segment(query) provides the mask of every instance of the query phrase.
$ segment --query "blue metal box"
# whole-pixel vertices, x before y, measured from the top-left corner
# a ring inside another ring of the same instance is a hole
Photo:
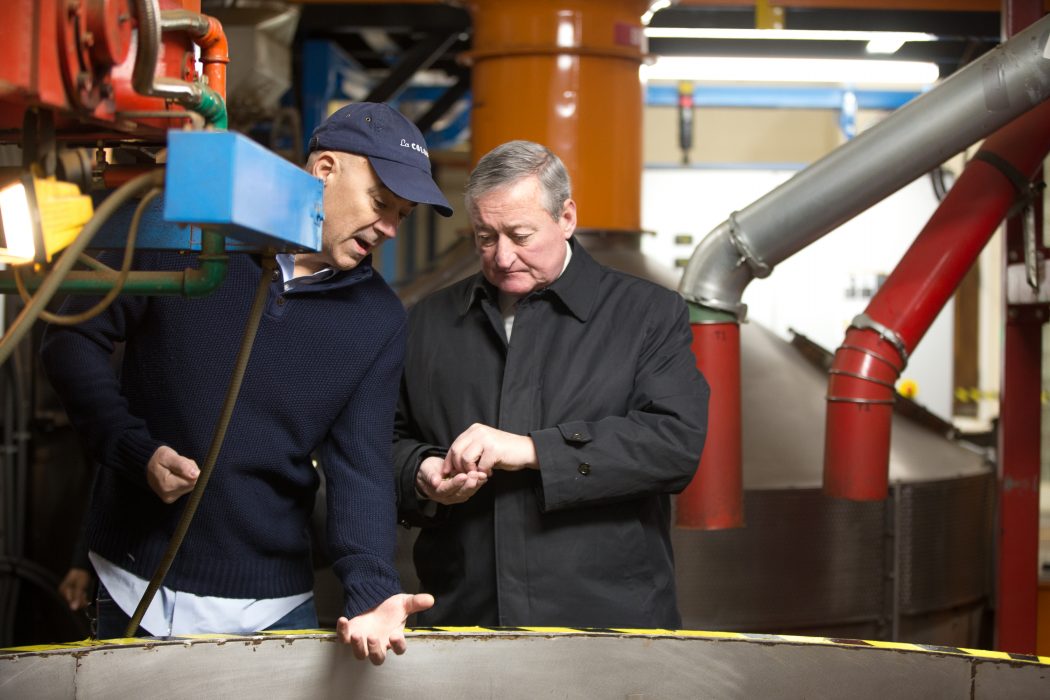
[[[215,229],[227,236],[260,248],[271,247],[282,252],[315,251],[321,248],[322,201],[323,185],[320,180],[244,136],[231,132],[170,130],[168,136],[168,152],[165,183],[164,217],[168,222],[198,225]]]

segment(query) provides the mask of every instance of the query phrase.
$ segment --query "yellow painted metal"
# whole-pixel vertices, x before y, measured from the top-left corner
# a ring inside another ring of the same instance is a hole
[[[758,29],[784,29],[784,9],[777,0],[756,0],[755,5],[755,27]]]
[[[573,181],[573,193],[579,207],[579,225],[584,228],[638,231],[640,227],[640,199],[642,160],[641,120],[644,94],[638,71],[644,56],[644,39],[640,18],[650,3],[642,0],[467,0],[474,27],[474,47],[468,58],[472,64],[472,162],[499,144],[512,139],[528,139],[545,144],[563,159]]]

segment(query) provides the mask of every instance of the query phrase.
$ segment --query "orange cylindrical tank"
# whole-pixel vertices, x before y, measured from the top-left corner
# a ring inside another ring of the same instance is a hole
[[[579,223],[582,228],[638,231],[640,227],[640,203],[642,160],[641,124],[644,94],[638,70],[644,57],[644,38],[640,17],[651,3],[641,0],[467,0],[473,20],[473,49],[466,58],[472,65],[472,149],[473,163],[498,144],[515,139],[528,139],[547,145],[563,159],[573,181],[573,195],[579,207]]]

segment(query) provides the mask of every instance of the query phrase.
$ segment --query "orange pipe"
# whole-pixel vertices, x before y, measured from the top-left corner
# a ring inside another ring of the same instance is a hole
[[[562,158],[573,180],[573,195],[578,205],[580,227],[593,229],[639,231],[642,160],[642,114],[644,95],[638,71],[644,57],[641,15],[651,3],[641,0],[467,0],[473,21],[473,49],[466,58],[472,65],[472,154],[474,163],[495,146],[513,139],[529,139],[546,145]]]
[[[215,18],[210,16],[205,16],[208,22],[208,31],[201,37],[195,38],[195,42],[202,50],[200,61],[203,65],[203,71],[209,87],[216,91],[225,102],[226,98],[226,66],[229,62],[229,51],[228,42],[221,23]]]

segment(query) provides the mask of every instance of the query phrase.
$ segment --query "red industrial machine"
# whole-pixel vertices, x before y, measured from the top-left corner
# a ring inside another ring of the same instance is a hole
[[[223,55],[202,57],[210,87],[221,95],[225,92],[225,40],[216,21],[199,15],[199,22],[214,29],[211,37],[194,31],[185,20],[179,31],[160,32],[160,17],[151,13],[175,10],[199,14],[200,0],[166,0],[143,2],[132,0],[11,0],[0,5],[0,22],[9,29],[0,45],[0,134],[5,141],[16,140],[28,110],[55,114],[55,130],[63,140],[130,138],[159,141],[175,120],[189,118],[172,91],[154,90],[155,96],[142,95],[141,84],[165,86],[164,81],[195,82],[198,78],[194,48],[195,40],[207,54],[209,50]],[[134,28],[143,25],[142,13],[149,15],[155,36],[146,37],[142,31],[144,51],[137,50]],[[142,59],[156,57],[154,71]],[[160,46],[151,43],[160,35]]]

